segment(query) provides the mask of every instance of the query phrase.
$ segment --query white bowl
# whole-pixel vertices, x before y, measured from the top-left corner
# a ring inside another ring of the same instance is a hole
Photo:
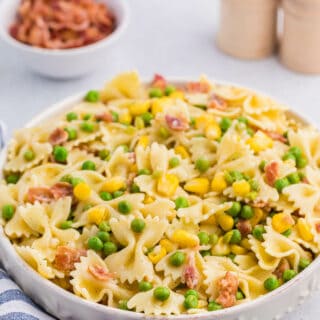
[[[5,235],[2,227],[0,225],[0,260],[7,271],[26,293],[36,302],[53,315],[62,320],[86,320],[90,319],[99,320],[128,320],[139,319],[202,320],[268,320],[279,319],[299,306],[307,297],[320,288],[320,278],[317,274],[320,267],[320,257],[316,258],[305,270],[300,273],[292,280],[275,290],[252,301],[233,307],[212,312],[192,315],[183,314],[178,316],[161,317],[154,317],[135,312],[125,311],[109,307],[82,299],[47,280],[43,278],[26,263],[23,259],[19,257],[8,239]],[[43,121],[71,108],[74,104],[81,101],[86,93],[82,93],[65,99],[61,102],[54,105],[40,114],[25,126],[28,127],[36,125]],[[304,123],[312,123],[304,117],[290,110],[289,115]],[[178,86],[184,84],[191,79],[184,79],[170,78],[169,82]],[[0,154],[0,171],[4,164],[6,156],[6,148]],[[216,83],[227,84],[231,83],[224,83],[216,81]]]
[[[100,0],[100,2],[107,4],[115,16],[117,25],[115,31],[107,37],[93,44],[78,48],[73,49],[57,50],[34,47],[21,43],[12,37],[9,33],[9,27],[14,22],[18,6],[21,0],[2,0],[0,3],[0,38],[6,42],[9,48],[13,50],[21,62],[35,72],[42,75],[53,78],[73,78],[85,75],[99,66],[110,62],[111,58],[110,52],[116,44],[119,39],[126,28],[128,24],[128,8],[125,0]]]

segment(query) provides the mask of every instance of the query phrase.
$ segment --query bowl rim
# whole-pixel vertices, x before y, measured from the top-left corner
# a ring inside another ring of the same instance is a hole
[[[130,12],[128,4],[125,0],[99,0],[100,2],[107,3],[112,2],[118,6],[121,12],[122,18],[121,20],[112,8],[112,12],[116,19],[116,28],[112,33],[100,40],[91,44],[76,48],[64,49],[50,49],[33,46],[25,44],[19,41],[12,37],[7,29],[7,26],[0,22],[0,37],[8,44],[16,48],[24,51],[30,53],[42,55],[53,56],[70,56],[74,55],[79,54],[89,53],[113,43],[115,41],[122,35],[127,28],[129,23],[130,17]],[[1,16],[1,12],[6,10],[11,7],[15,7],[19,4],[19,0],[14,1],[12,0],[2,0],[0,3],[0,18]]]
[[[4,254],[0,255],[0,260],[6,270],[9,264],[6,258],[10,258],[10,265],[15,264],[15,271],[9,270],[6,271],[15,279],[15,272],[25,271],[25,277],[29,277],[34,281],[34,285],[42,286],[43,289],[49,290],[60,298],[76,303],[97,311],[103,312],[107,315],[111,312],[130,319],[168,319],[172,320],[201,319],[205,320],[208,315],[219,318],[219,316],[237,316],[244,312],[262,305],[266,305],[267,301],[288,291],[291,287],[295,287],[320,267],[320,255],[305,269],[299,273],[296,277],[278,288],[255,299],[232,307],[211,312],[206,312],[194,314],[185,314],[164,316],[146,315],[142,313],[122,310],[111,307],[87,300],[78,296],[75,294],[65,290],[48,279],[44,278],[21,258],[15,250],[9,238],[5,235],[3,227],[0,224],[0,249]],[[83,91],[65,98],[45,109],[25,124],[24,128],[30,127],[59,114],[64,110],[66,110],[76,103],[81,102],[87,91]],[[209,81],[216,84],[236,87],[250,90],[258,94],[266,96],[279,103],[281,103],[280,99],[275,99],[273,96],[264,94],[261,90],[258,90],[253,87],[242,86],[234,82],[218,80],[213,77],[208,77]],[[175,85],[183,85],[196,79],[193,77],[165,77],[169,82]],[[292,116],[304,123],[310,125],[315,126],[312,120],[291,108],[287,112]],[[1,170],[6,159],[7,145],[0,152],[0,171]],[[37,301],[39,295],[35,290],[28,296]],[[143,78],[141,82],[144,84],[150,83],[150,79]],[[0,172],[0,179],[2,175],[2,170]],[[285,312],[285,305],[283,309]]]

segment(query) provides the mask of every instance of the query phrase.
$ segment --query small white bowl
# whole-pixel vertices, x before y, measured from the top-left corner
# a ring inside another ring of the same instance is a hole
[[[9,33],[9,27],[14,22],[19,4],[21,0],[2,0],[0,3],[0,38],[6,42],[9,48],[16,51],[17,55],[22,62],[33,71],[44,76],[61,79],[66,78],[73,78],[82,76],[88,73],[104,63],[108,60],[108,54],[119,39],[126,28],[128,24],[128,8],[125,0],[99,0],[108,6],[115,16],[116,22],[116,28],[113,33],[101,40],[93,44],[78,48],[59,50],[39,48],[30,46],[16,40]]]

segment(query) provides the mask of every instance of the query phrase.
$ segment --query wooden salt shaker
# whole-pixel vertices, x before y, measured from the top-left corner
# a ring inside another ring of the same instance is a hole
[[[320,0],[283,0],[284,20],[284,24],[281,48],[281,62],[289,68],[295,71],[306,73],[320,73]]]
[[[223,51],[228,54],[239,58],[248,59],[257,59],[265,57],[272,54],[275,48],[276,42],[277,12],[278,0],[221,0],[220,17],[220,25],[217,37],[217,46]]]

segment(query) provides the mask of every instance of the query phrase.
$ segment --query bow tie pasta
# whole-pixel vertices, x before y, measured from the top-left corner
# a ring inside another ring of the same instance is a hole
[[[136,72],[129,72],[117,76],[100,91],[92,90],[65,112],[37,126],[17,131],[8,146],[6,162],[3,167],[3,179],[0,183],[0,224],[21,258],[43,277],[84,299],[116,308],[159,316],[212,312],[251,301],[291,280],[318,256],[320,248],[320,149],[318,145],[320,134],[316,129],[299,122],[285,107],[268,98],[246,89],[212,83],[203,76],[196,82],[172,84],[158,74],[150,84],[142,84]]]

